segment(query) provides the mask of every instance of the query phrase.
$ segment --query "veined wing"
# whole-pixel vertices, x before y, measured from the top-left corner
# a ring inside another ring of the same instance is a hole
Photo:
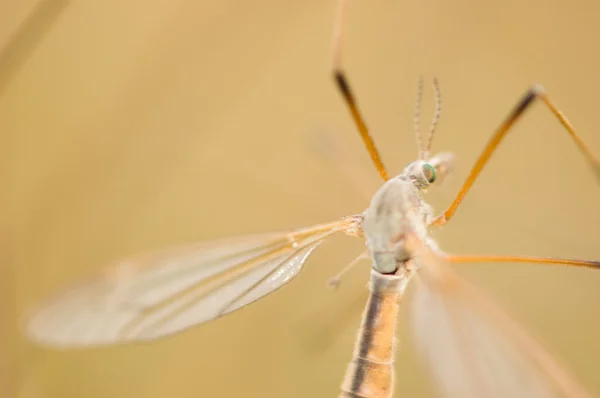
[[[309,256],[323,241],[334,233],[343,231],[353,235],[360,226],[360,217],[354,216],[334,222],[292,231],[253,235],[208,242],[143,255],[122,261],[99,275],[49,300],[27,320],[26,331],[29,337],[41,344],[56,347],[69,347],[113,344],[131,341],[147,341],[175,333],[234,311],[276,290],[296,276]]]
[[[458,276],[444,257],[419,243],[416,253],[416,258],[420,268],[417,272],[414,295],[410,301],[411,325],[417,347],[442,395],[447,398],[520,398],[591,397],[588,393],[531,337],[512,319],[472,286]]]

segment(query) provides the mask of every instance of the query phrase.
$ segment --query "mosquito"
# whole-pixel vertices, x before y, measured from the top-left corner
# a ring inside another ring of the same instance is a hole
[[[409,282],[416,287],[409,304],[414,341],[442,396],[451,398],[508,397],[590,397],[584,388],[514,321],[453,271],[452,264],[474,262],[524,262],[600,268],[598,261],[516,256],[476,256],[444,254],[429,235],[429,228],[445,225],[452,217],[492,154],[513,125],[535,100],[543,102],[564,126],[599,176],[600,163],[540,86],[531,87],[493,134],[456,197],[444,212],[436,218],[421,194],[452,171],[452,156],[446,152],[430,158],[429,154],[440,111],[439,86],[434,82],[439,103],[426,141],[415,124],[419,156],[397,176],[390,178],[367,128],[340,62],[342,31],[345,1],[339,0],[334,33],[334,78],[374,164],[384,182],[364,212],[306,228],[211,241],[139,255],[119,262],[91,278],[49,299],[31,314],[26,324],[26,335],[39,344],[56,348],[71,348],[156,340],[233,312],[277,290],[296,276],[314,250],[334,234],[342,233],[365,239],[366,249],[353,263],[363,258],[372,259],[370,294],[359,331],[354,355],[341,388],[341,397],[391,397],[393,391],[394,336],[400,301]],[[419,119],[418,105],[414,120]]]

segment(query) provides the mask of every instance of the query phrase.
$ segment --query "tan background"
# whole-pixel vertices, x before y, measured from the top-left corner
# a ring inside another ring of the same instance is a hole
[[[325,281],[358,253],[362,243],[348,238],[335,239],[316,254],[298,278],[279,292],[231,316],[154,344],[56,353],[30,345],[17,335],[15,319],[27,308],[72,279],[131,253],[200,239],[308,225],[361,211],[368,203],[316,147],[326,132],[340,134],[355,164],[373,184],[379,183],[329,74],[334,1],[201,1],[167,0],[47,1],[37,12],[34,0],[0,5],[0,129],[4,187],[5,258],[2,281],[3,352],[3,395],[32,398],[111,397],[329,397],[337,395],[366,297],[367,266],[350,274],[338,292],[327,291]],[[600,153],[598,119],[600,4],[596,1],[567,2],[550,0],[486,2],[471,0],[384,1],[352,1],[345,58],[347,70],[388,167],[396,173],[416,155],[411,125],[418,75],[440,78],[444,107],[434,149],[452,150],[459,160],[453,179],[429,196],[439,210],[449,203],[492,131],[530,83],[542,82],[596,152]],[[542,106],[536,106],[517,127],[483,174],[450,224],[435,235],[446,252],[548,255],[599,259],[600,188],[562,128]],[[528,265],[464,266],[465,275],[489,291],[562,358],[591,390],[600,396],[598,371],[600,272]],[[426,396],[427,386],[402,323],[398,361],[397,396]],[[434,108],[427,80],[423,109],[425,129]]]

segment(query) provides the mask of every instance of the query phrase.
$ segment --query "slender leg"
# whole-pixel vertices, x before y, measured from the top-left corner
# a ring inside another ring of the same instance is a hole
[[[482,255],[484,256],[476,255],[448,255],[447,258],[451,263],[470,263],[493,262],[505,262],[528,263],[551,264],[557,264],[578,267],[583,267],[596,269],[600,269],[600,261],[569,259],[565,259],[546,257],[524,256],[504,256]]]
[[[343,33],[343,24],[346,2],[345,0],[339,0],[333,36],[333,73],[337,86],[343,97],[345,102],[349,109],[360,134],[372,160],[380,175],[384,180],[388,180],[388,174],[385,166],[382,160],[360,112],[355,98],[350,87],[348,80],[341,66],[341,44]]]
[[[528,109],[535,99],[541,100],[550,110],[566,129],[590,164],[597,178],[600,180],[600,162],[598,160],[576,132],[574,128],[564,115],[550,99],[543,88],[538,85],[534,85],[528,90],[513,110],[498,128],[493,135],[473,167],[470,174],[455,198],[445,212],[432,221],[432,225],[441,226],[445,224],[449,221],[499,144],[522,114]]]
[[[362,164],[358,164],[341,134],[336,131],[330,130],[318,132],[318,136],[313,139],[314,147],[319,153],[324,158],[337,168],[340,174],[355,191],[368,202],[372,199],[373,193],[379,188],[380,184],[379,180],[374,178],[365,168]]]
[[[328,286],[333,289],[337,288],[341,281],[342,276],[344,275],[362,260],[366,260],[371,258],[368,251],[365,251],[360,254],[333,277],[328,281]]]

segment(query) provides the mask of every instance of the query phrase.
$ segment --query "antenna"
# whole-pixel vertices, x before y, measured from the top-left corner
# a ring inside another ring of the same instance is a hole
[[[427,143],[424,154],[424,159],[427,159],[429,156],[429,152],[431,148],[435,131],[440,118],[442,102],[441,96],[441,92],[439,87],[439,83],[436,77],[433,80],[433,85],[435,93],[436,101],[436,107],[434,115],[431,124]]]
[[[416,140],[418,152],[419,153],[418,158],[420,159],[424,159],[424,150],[423,146],[421,133],[420,128],[420,113],[422,98],[422,93],[423,79],[421,75],[419,78],[417,92],[417,96],[415,105],[413,121],[414,125],[414,129]]]

